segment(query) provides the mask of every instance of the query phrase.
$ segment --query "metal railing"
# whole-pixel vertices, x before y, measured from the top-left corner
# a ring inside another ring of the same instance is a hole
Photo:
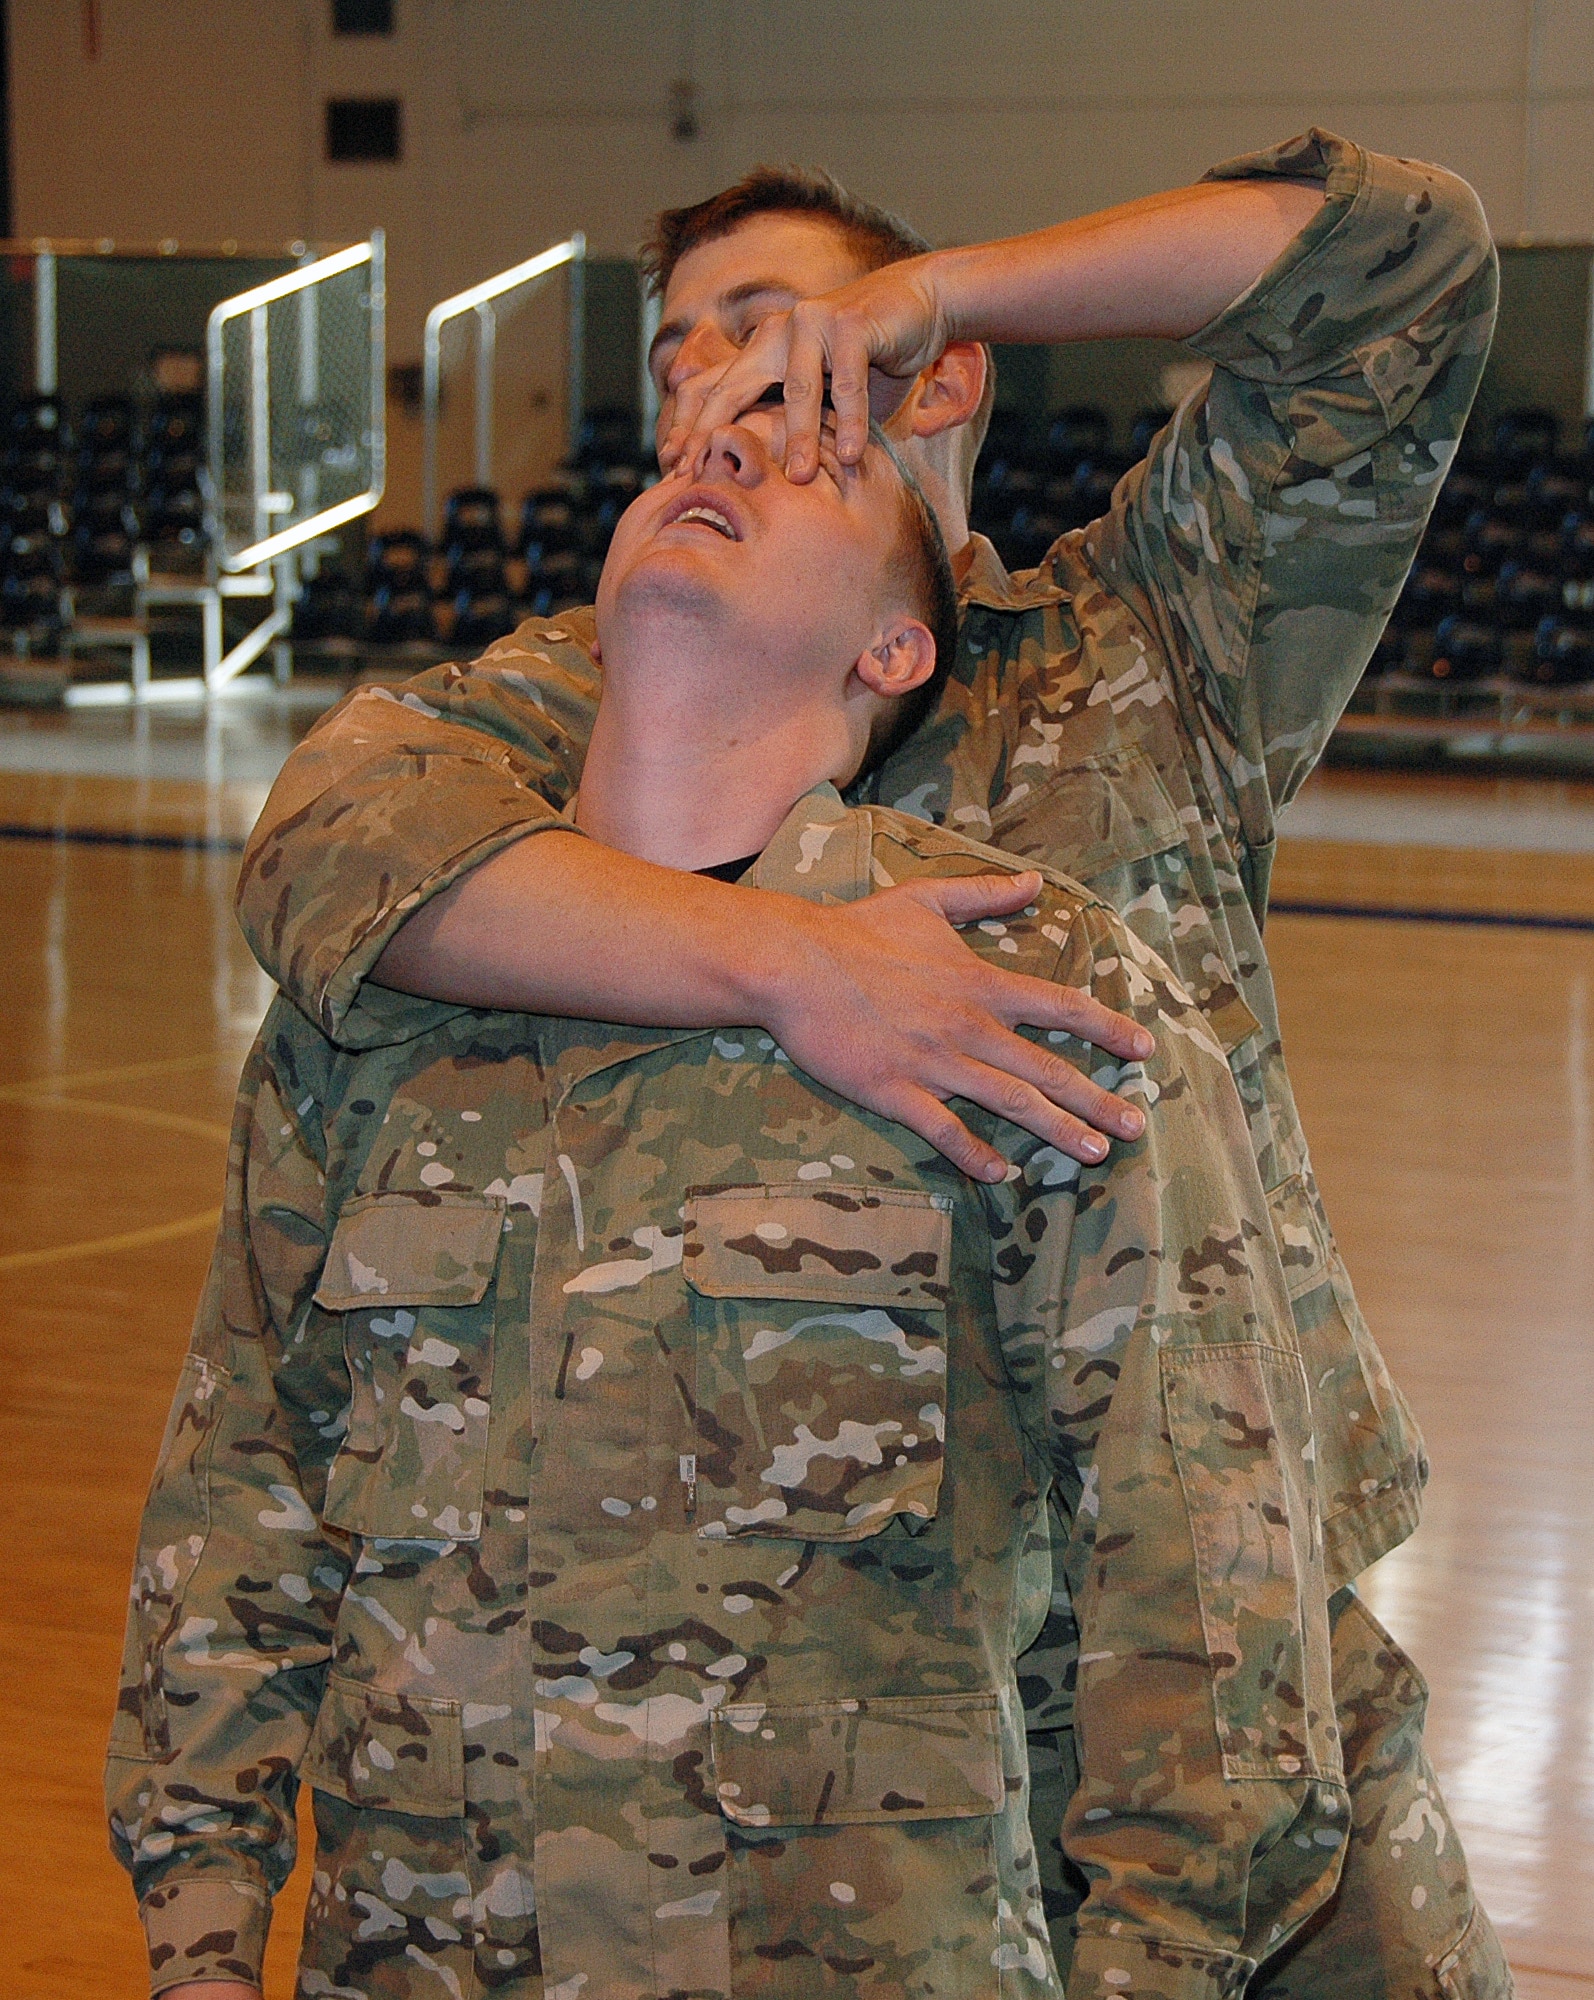
[[[384,235],[374,229],[371,238],[223,301],[210,314],[207,331],[209,457],[212,544],[221,567],[233,574],[258,567],[372,510],[380,503],[385,482]],[[272,394],[271,308],[294,298],[296,413],[301,419],[322,401],[326,352],[320,328],[321,289],[362,266],[370,267],[358,363],[368,379],[357,399],[364,436],[332,447],[367,470],[365,489],[326,507],[319,506],[317,454],[304,448],[317,442],[287,431],[293,442],[278,449]],[[248,462],[248,489],[244,499],[253,527],[236,536],[232,530],[229,444],[242,434]],[[241,318],[248,318],[248,345],[237,425],[232,427],[231,388],[227,367],[227,329]],[[298,491],[285,491],[274,476],[278,469],[292,472]],[[273,524],[287,515],[295,517],[278,529]]]
[[[471,312],[477,324],[475,384],[475,479],[479,486],[492,485],[493,381],[496,356],[497,302],[509,293],[540,282],[557,269],[570,267],[567,337],[568,421],[572,445],[578,436],[584,412],[584,269],[586,246],[584,233],[576,230],[570,238],[435,305],[426,316],[423,340],[423,520],[426,537],[435,543],[440,527],[437,458],[442,379],[442,334],[446,324]]]

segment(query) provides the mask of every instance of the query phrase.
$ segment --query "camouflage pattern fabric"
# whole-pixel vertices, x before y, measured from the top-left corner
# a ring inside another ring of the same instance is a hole
[[[1319,132],[1213,170],[1218,177],[1281,175],[1323,182],[1324,208],[1253,289],[1190,342],[1215,368],[1117,490],[1109,515],[1062,540],[1037,572],[1013,580],[980,537],[964,584],[961,650],[936,715],[884,766],[869,797],[1068,872],[1113,906],[1182,979],[1230,1057],[1286,1266],[1319,1418],[1321,1496],[1330,1580],[1343,1585],[1411,1532],[1425,1475],[1418,1434],[1361,1317],[1323,1211],[1287,1076],[1261,931],[1277,815],[1316,759],[1392,608],[1471,402],[1492,329],[1498,274],[1483,215],[1467,186],[1435,167],[1385,158]],[[396,690],[356,692],[289,758],[244,857],[238,913],[260,962],[332,1039],[349,1046],[447,1018],[447,1008],[375,992],[353,1005],[383,947],[416,906],[509,842],[563,822],[600,692],[590,610],[526,624],[470,667],[441,667]]]
[[[297,1776],[314,1786],[319,1850],[299,1985],[301,1995],[648,1996],[1231,1994],[1335,1892],[1350,1821],[1334,1696],[1309,1388],[1271,1221],[1223,1048],[1172,974],[1103,905],[1057,876],[1029,912],[970,934],[998,963],[1084,988],[1158,1029],[1158,1054],[1114,1078],[1148,1108],[1146,1136],[1091,1170],[975,1111],[1014,1169],[1000,1188],[973,1185],[914,1137],[822,1091],[755,1030],[665,1034],[462,1009],[418,1035],[342,1052],[283,1000],[271,1010],[240,1089],[223,1232],[144,1521],[108,1782],[114,1843],[135,1874],[149,1932],[154,1989],[254,1966],[270,1898],[291,1865]],[[1048,1492],[1063,1529],[1054,1552],[1079,1624],[1078,1767],[1061,1834],[1068,1864],[1090,1880],[1058,1968],[1041,1905],[1016,1660],[1048,1610]],[[753,872],[754,885],[849,901],[890,882],[1005,865],[994,851],[823,787],[798,805]]]
[[[873,796],[1076,874],[1175,969],[1224,1047],[1245,1106],[1313,1393],[1327,1576],[1338,1587],[1411,1532],[1425,1471],[1419,1436],[1363,1322],[1323,1212],[1284,1065],[1261,929],[1277,814],[1312,765],[1394,602],[1477,385],[1492,328],[1497,269],[1471,190],[1439,169],[1377,156],[1318,132],[1214,170],[1225,178],[1280,173],[1323,181],[1324,209],[1255,287],[1191,342],[1215,367],[1095,524],[1062,540],[1039,571],[1011,579],[980,538],[964,589],[963,646],[938,714],[884,769]],[[590,611],[523,627],[472,666],[438,669],[394,693],[368,689],[345,702],[290,758],[253,838],[240,881],[239,914],[261,962],[340,1044],[355,1048],[446,1019],[449,1013],[362,983],[409,911],[508,842],[553,824],[574,786],[598,693]],[[1022,1670],[1039,1771],[1071,1718],[1075,1649],[1067,1591],[1059,1585],[1052,1615]],[[1044,1869],[1057,1821],[1045,1805],[1035,1820]],[[1065,1911],[1067,1884],[1047,1881],[1048,1901]]]

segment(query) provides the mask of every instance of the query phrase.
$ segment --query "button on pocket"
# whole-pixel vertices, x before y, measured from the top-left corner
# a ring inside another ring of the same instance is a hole
[[[494,1300],[490,1290],[501,1238],[504,1202],[496,1197],[426,1192],[365,1196],[345,1206],[335,1230],[315,1303],[344,1315],[344,1344],[352,1391],[347,1434],[329,1472],[325,1521],[370,1539],[470,1541],[480,1537],[492,1384]]]
[[[803,1184],[752,1187],[698,1195],[686,1203],[683,1267],[692,1296],[698,1441],[695,1464],[699,1534],[719,1539],[742,1534],[850,1542],[874,1534],[898,1514],[913,1524],[933,1517],[938,1501],[945,1436],[945,1308],[950,1288],[952,1197],[916,1191],[830,1184],[818,1190]]]

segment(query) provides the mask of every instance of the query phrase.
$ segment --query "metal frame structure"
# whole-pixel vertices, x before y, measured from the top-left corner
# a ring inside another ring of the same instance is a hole
[[[210,539],[221,568],[234,575],[257,567],[368,512],[380,503],[385,485],[385,233],[374,229],[369,240],[318,260],[222,302],[210,314],[207,331],[210,473],[216,514]],[[271,533],[272,518],[296,505],[296,496],[277,495],[271,484],[268,306],[297,293],[301,298],[299,404],[313,404],[319,392],[314,289],[323,282],[363,264],[369,264],[372,357],[370,409],[372,481],[365,493],[306,517],[279,532]],[[224,334],[227,322],[247,314],[249,318],[250,437],[255,539],[238,552],[227,552],[220,508],[224,477]]]
[[[376,508],[385,487],[385,238],[378,228],[370,238],[219,303],[207,322],[208,450],[212,513],[206,579],[201,583],[147,577],[138,582],[137,601],[141,612],[154,605],[196,605],[203,615],[204,691],[212,694],[235,680],[270,646],[277,646],[277,680],[285,680],[292,666],[284,643],[299,590],[297,550]],[[269,322],[268,307],[294,295],[299,299],[298,403],[307,408],[319,397],[318,285],[360,265],[370,265],[371,382],[369,412],[372,470],[368,489],[334,506],[311,512],[287,528],[272,533],[272,519],[297,505],[315,503],[314,468],[304,468],[299,496],[279,494],[272,486]],[[225,430],[223,395],[225,329],[230,321],[247,315],[249,322],[250,467],[254,539],[240,550],[228,552],[222,515]],[[235,647],[223,652],[223,600],[234,597],[271,597],[272,609]]]
[[[39,394],[55,394],[59,386],[57,295],[57,260],[161,259],[174,262],[287,258],[303,260],[308,252],[304,241],[247,243],[230,240],[215,244],[180,244],[174,239],[150,241],[43,238],[0,240],[0,255],[31,258],[34,265],[34,387]]]
[[[298,268],[223,301],[210,315],[207,328],[210,521],[204,572],[200,576],[151,574],[143,549],[134,556],[134,617],[72,618],[62,648],[127,647],[129,679],[69,686],[65,699],[71,707],[199,698],[224,689],[271,647],[277,683],[288,680],[292,663],[286,639],[299,589],[300,550],[336,527],[375,508],[382,496],[385,475],[384,246],[382,231],[374,230],[370,240],[313,261],[305,243],[246,245],[231,241],[211,246],[39,238],[27,244],[0,245],[32,256],[34,264],[34,379],[37,392],[53,395],[59,388],[57,258],[297,258]],[[268,307],[283,297],[299,299],[298,402],[306,407],[319,397],[317,284],[360,265],[369,265],[372,364],[369,415],[372,476],[367,491],[332,508],[314,509],[316,469],[303,467],[299,495],[283,497],[270,491],[270,404]],[[255,533],[247,546],[228,552],[219,513],[222,434],[221,387],[223,328],[244,313],[249,315],[250,427]],[[201,618],[204,677],[153,678],[150,671],[149,614],[156,607],[197,608]],[[270,611],[231,652],[224,650],[224,603],[233,598],[271,599]],[[304,518],[273,535],[271,517],[296,505],[310,507]]]
[[[435,544],[440,526],[437,468],[438,434],[442,379],[441,350],[443,326],[467,313],[474,313],[477,323],[475,399],[475,475],[478,486],[492,484],[493,386],[497,324],[496,302],[508,293],[539,282],[561,266],[569,266],[568,351],[568,397],[570,436],[574,443],[584,415],[585,265],[586,241],[584,233],[576,230],[568,239],[435,305],[426,316],[423,339],[423,526],[428,539]]]

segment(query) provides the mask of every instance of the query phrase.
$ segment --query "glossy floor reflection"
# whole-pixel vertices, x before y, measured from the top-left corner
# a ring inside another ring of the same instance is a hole
[[[0,1274],[0,1504],[12,1569],[1,1621],[0,1756],[13,1809],[0,1817],[0,1914],[9,1948],[6,1990],[41,2000],[143,1991],[142,1958],[127,1884],[106,1855],[98,1789],[134,1527],[209,1250],[235,1072],[269,994],[229,915],[236,846],[281,755],[314,714],[263,710],[247,723],[158,718],[139,740],[136,717],[0,726],[0,826],[142,833],[169,844],[140,847],[0,836]],[[1424,1527],[1367,1579],[1368,1596],[1425,1667],[1434,1691],[1429,1742],[1527,2000],[1590,2000],[1594,1981],[1594,1329],[1594,934],[1281,915],[1269,926],[1294,1074],[1328,1200],[1371,1321],[1424,1423],[1435,1467]],[[1285,841],[1274,886],[1282,900],[1529,911],[1594,920],[1594,844],[1574,824],[1594,812],[1585,787],[1520,795],[1521,847],[1466,848],[1464,821],[1433,819],[1434,795],[1395,781],[1333,781],[1307,794],[1373,801],[1394,845],[1361,840],[1368,813],[1326,819],[1323,839]],[[283,1898],[267,1992],[286,2000],[301,1887]],[[134,778],[114,776],[114,745],[146,757]],[[1493,792],[1491,828],[1514,808],[1511,793]]]
[[[1423,1425],[1434,1467],[1421,1530],[1367,1577],[1368,1600],[1420,1661],[1433,1687],[1430,1745],[1494,1918],[1522,1964],[1594,1976],[1594,1160],[1593,938],[1283,917],[1268,929],[1296,1085],[1327,1201],[1369,1319]]]

